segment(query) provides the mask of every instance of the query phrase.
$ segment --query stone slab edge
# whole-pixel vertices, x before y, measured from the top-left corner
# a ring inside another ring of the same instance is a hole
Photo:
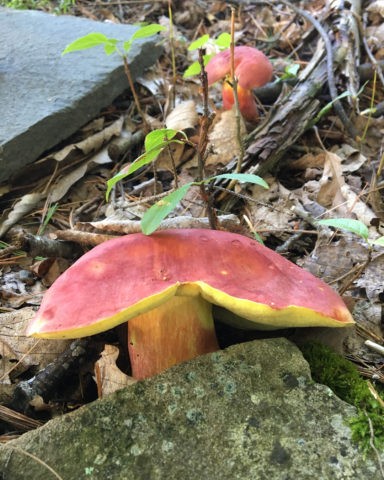
[[[0,109],[2,117],[0,124],[0,183],[5,182],[27,165],[33,162],[46,151],[71,135],[94,117],[128,87],[121,59],[116,55],[106,56],[101,47],[81,52],[71,53],[62,57],[61,53],[67,45],[77,38],[91,32],[100,32],[123,41],[129,38],[138,27],[127,25],[120,25],[98,22],[71,16],[56,16],[36,11],[20,11],[0,8]],[[162,49],[156,37],[136,41],[128,55],[133,76],[135,79],[160,56]]]

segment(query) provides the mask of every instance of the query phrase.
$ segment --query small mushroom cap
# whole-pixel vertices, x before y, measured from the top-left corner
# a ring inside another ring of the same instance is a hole
[[[234,48],[234,56],[235,74],[237,78],[239,86],[245,89],[259,88],[269,82],[272,78],[273,72],[273,68],[269,60],[263,52],[255,48],[247,46],[239,46]],[[208,86],[230,74],[231,70],[231,54],[230,49],[226,49],[215,56],[208,62],[206,69],[208,80]]]
[[[51,287],[44,296],[40,309],[28,328],[28,335],[49,338],[73,338],[95,334],[109,329],[159,305],[176,295],[201,296],[213,304],[218,305],[246,320],[257,329],[262,328],[272,329],[299,326],[324,326],[335,327],[353,324],[353,319],[339,295],[321,280],[254,240],[240,235],[221,231],[193,229],[159,231],[149,236],[138,233],[116,238],[97,246],[74,263]]]

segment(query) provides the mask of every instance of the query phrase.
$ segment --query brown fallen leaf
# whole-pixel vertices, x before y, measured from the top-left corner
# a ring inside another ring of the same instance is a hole
[[[51,362],[67,348],[70,342],[69,340],[63,340],[55,341],[30,338],[25,336],[25,331],[28,323],[36,313],[32,307],[26,307],[21,309],[0,314],[0,385],[10,381],[10,376],[16,376],[32,366],[39,366],[41,369]]]
[[[101,353],[101,357],[95,364],[95,376],[98,392],[98,397],[100,398],[137,382],[134,379],[125,374],[117,367],[116,363],[119,353],[119,349],[112,345],[107,344]]]

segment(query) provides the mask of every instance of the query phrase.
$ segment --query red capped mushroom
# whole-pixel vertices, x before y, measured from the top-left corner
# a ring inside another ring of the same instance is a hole
[[[149,236],[137,233],[110,240],[96,247],[77,261],[55,282],[44,296],[40,309],[28,328],[28,335],[46,338],[74,338],[96,334],[128,321],[129,349],[133,376],[140,379],[153,375],[175,364],[218,349],[211,309],[214,304],[234,314],[232,321],[245,328],[266,329],[312,326],[343,327],[355,323],[340,296],[321,280],[250,238],[222,231],[192,229],[159,231]]]
[[[238,82],[237,92],[239,101],[239,110],[246,121],[253,122],[257,121],[259,117],[256,103],[252,93],[252,88],[257,88],[263,86],[272,79],[273,69],[271,64],[267,57],[262,52],[255,48],[247,46],[239,46],[234,48],[234,72]],[[208,78],[208,86],[221,79],[228,78],[231,72],[231,54],[230,49],[221,52],[211,59],[206,66],[206,70]],[[226,80],[222,88],[223,104],[224,109],[231,109],[234,103],[233,88]]]

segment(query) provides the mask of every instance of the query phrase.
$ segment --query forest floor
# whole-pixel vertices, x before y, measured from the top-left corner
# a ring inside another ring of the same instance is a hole
[[[256,91],[261,116],[256,124],[240,124],[235,111],[221,111],[221,82],[204,89],[199,75],[184,78],[184,71],[198,59],[198,52],[187,47],[204,35],[210,35],[206,52],[218,52],[215,41],[222,32],[231,33],[231,9],[227,1],[172,1],[172,23],[168,2],[92,1],[61,2],[68,6],[68,14],[109,22],[160,24],[167,28],[158,36],[165,51],[159,62],[135,84],[143,117],[138,112],[130,89],[66,143],[40,159],[41,176],[28,185],[12,185],[0,199],[5,226],[0,253],[0,403],[12,405],[15,387],[67,351],[68,343],[37,340],[24,337],[25,326],[35,313],[47,288],[86,250],[112,236],[141,231],[140,221],[147,209],[170,192],[198,179],[236,172],[259,175],[270,185],[268,189],[249,183],[213,182],[203,195],[200,187],[192,186],[167,217],[168,227],[211,226],[261,239],[264,244],[326,281],[342,295],[356,322],[355,335],[344,342],[344,355],[356,364],[363,375],[380,384],[384,383],[383,354],[366,348],[365,339],[384,346],[382,331],[384,291],[384,201],[383,196],[384,136],[384,2],[309,2],[303,11],[285,1],[256,2],[230,2],[235,10],[235,44],[255,46],[266,54],[274,66],[274,81]],[[94,361],[107,342],[117,348],[118,340],[111,335],[92,349],[94,355],[81,362],[81,382],[73,379],[70,392],[57,394],[35,401],[34,409],[49,417],[52,411],[66,411],[97,397],[101,381],[96,372],[113,369],[117,377],[115,359],[110,367],[94,367]],[[166,128],[184,132],[189,141],[174,144],[154,161],[117,183],[106,201],[107,181],[132,164],[143,152],[144,136],[150,130]],[[1,413],[0,431],[5,439],[37,425],[15,417],[10,418]],[[53,13],[59,2],[29,2]],[[228,343],[250,339],[249,334],[236,334]],[[319,219],[333,219],[333,226],[320,226]],[[201,137],[208,133],[207,149],[201,150]],[[123,372],[121,382],[129,381]],[[104,143],[97,141],[104,133]],[[64,151],[70,153],[62,160]]]

